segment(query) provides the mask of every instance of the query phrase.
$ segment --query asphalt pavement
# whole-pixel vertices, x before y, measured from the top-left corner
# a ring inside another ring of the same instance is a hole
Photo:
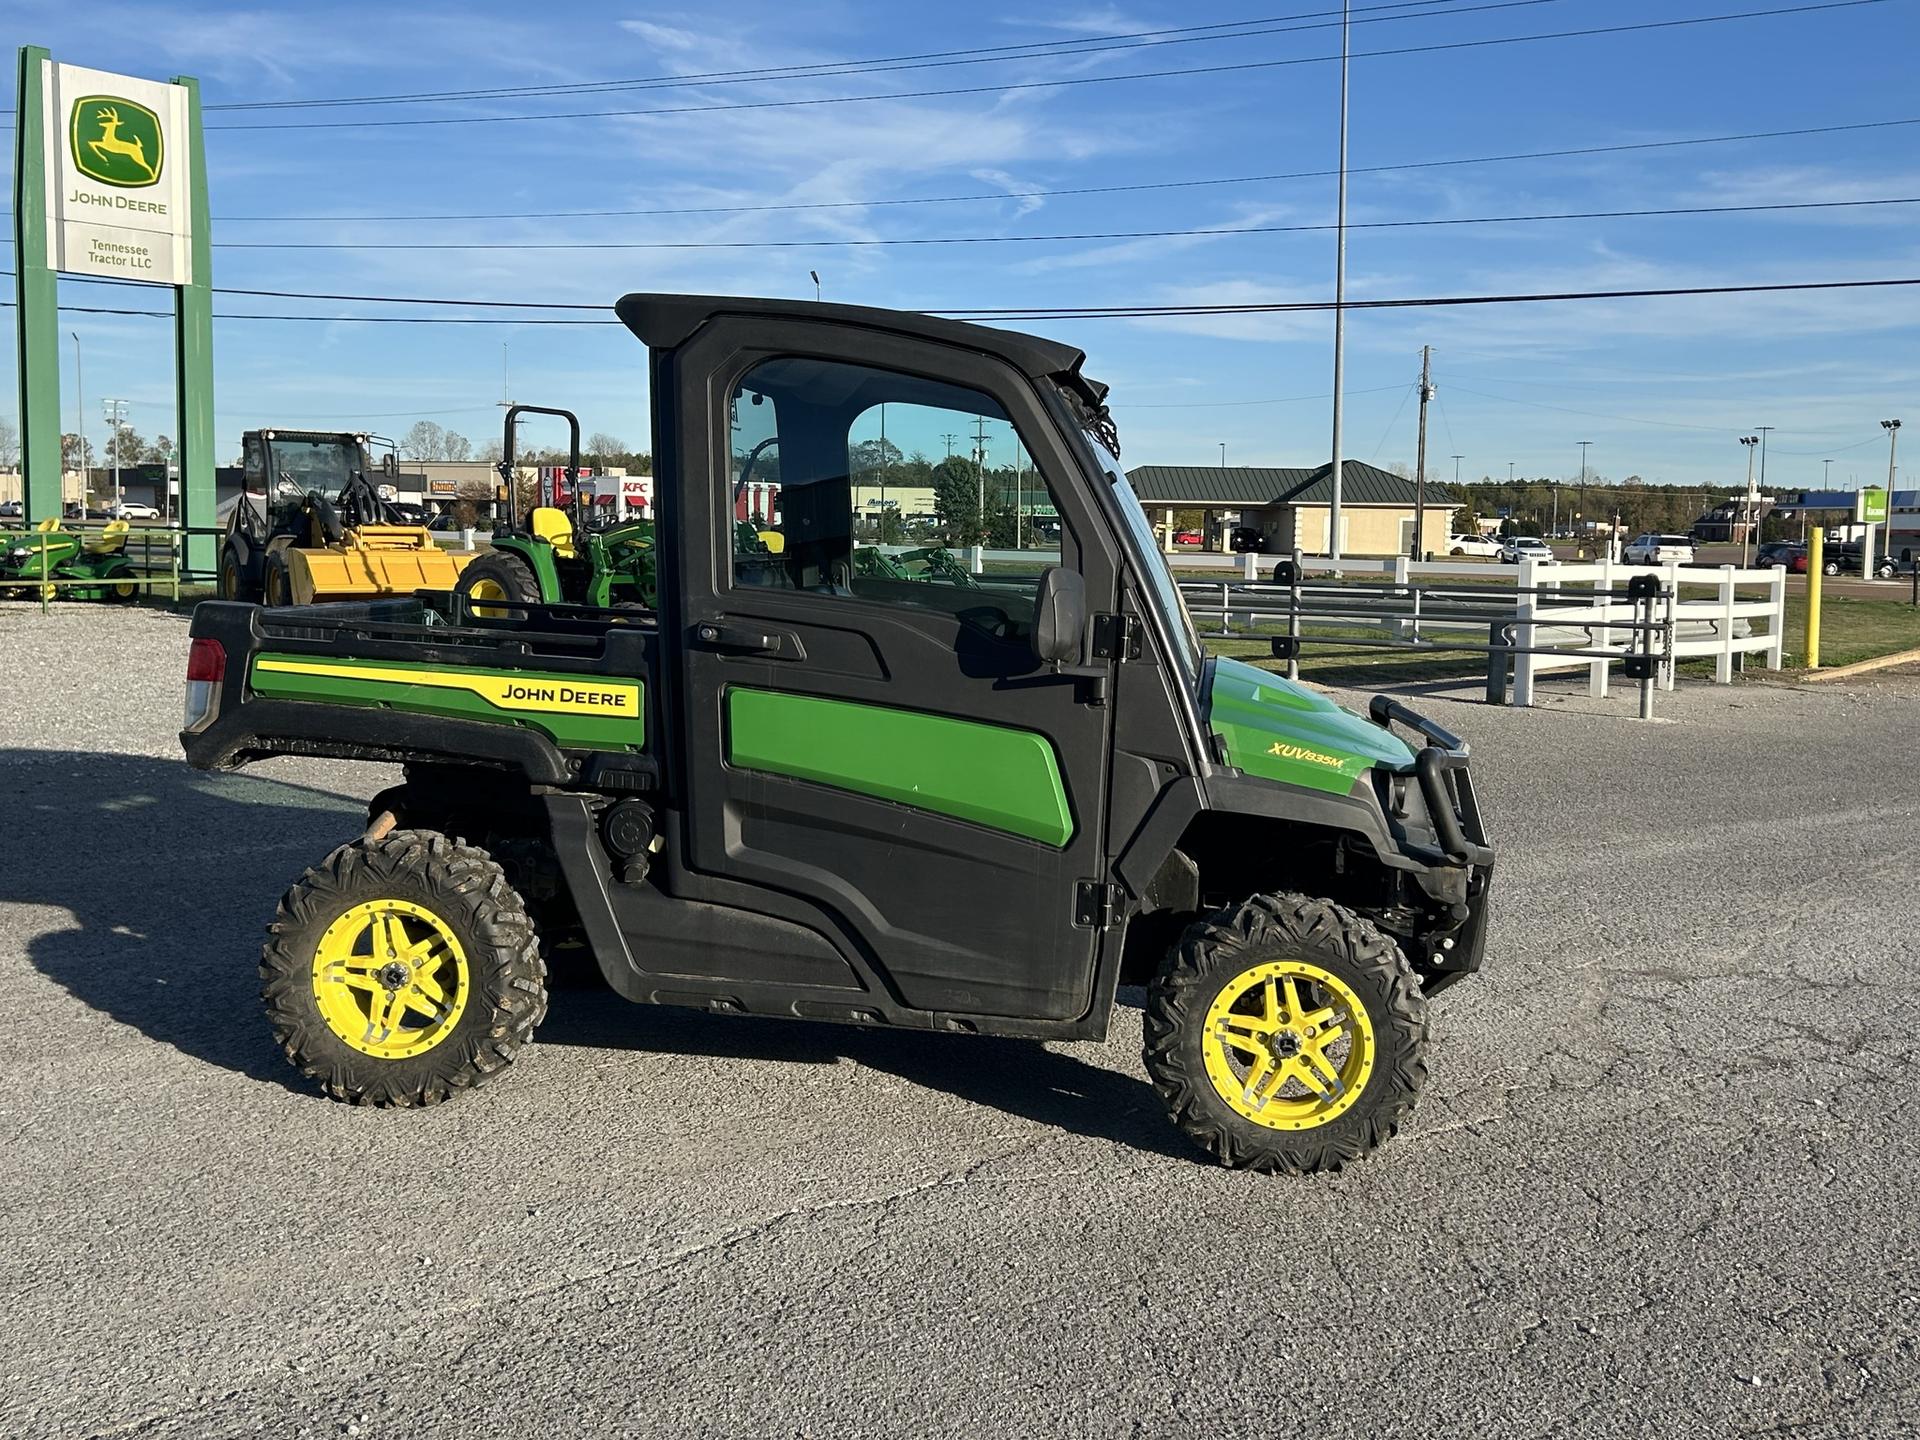
[[[363,799],[391,778],[382,768],[282,760],[218,778],[188,771],[176,749],[186,624],[160,611],[0,606],[0,796],[0,1436],[1177,1436],[1920,1435],[1920,1263],[1916,1263],[1916,865],[1912,678],[1821,688],[1685,683],[1644,726],[1625,686],[1607,703],[1550,683],[1538,711],[1496,710],[1435,694],[1416,701],[1469,739],[1500,855],[1488,969],[1435,1001],[1432,1079],[1408,1133],[1342,1177],[1275,1179],[1217,1169],[1174,1132],[1143,1075],[1136,994],[1101,1045],[878,1033],[631,1007],[599,990],[563,990],[522,1061],[485,1089],[426,1112],[360,1110],[326,1101],[281,1061],[261,1016],[255,967],[263,926],[286,883],[359,827]]]

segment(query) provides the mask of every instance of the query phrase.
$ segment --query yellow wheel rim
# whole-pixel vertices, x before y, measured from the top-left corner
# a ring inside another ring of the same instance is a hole
[[[495,580],[483,578],[474,582],[469,589],[468,594],[471,612],[481,618],[504,618],[508,612],[499,606],[485,603],[503,601],[510,599],[504,587]]]
[[[313,960],[313,989],[320,1013],[332,1033],[355,1050],[381,1059],[402,1060],[428,1052],[452,1033],[466,1007],[470,991],[469,962],[458,939],[442,919],[424,907],[398,900],[382,899],[356,905],[337,918],[321,936]]]
[[[1257,1124],[1280,1130],[1306,1130],[1328,1124],[1350,1108],[1367,1086],[1376,1058],[1374,1026],[1361,999],[1346,983],[1326,969],[1305,960],[1287,959],[1255,965],[1230,979],[1208,1009],[1201,1041],[1207,1072],[1216,1092],[1235,1112]]]

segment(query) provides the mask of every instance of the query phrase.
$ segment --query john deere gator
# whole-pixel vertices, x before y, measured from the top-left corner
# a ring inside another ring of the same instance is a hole
[[[268,1024],[291,1064],[341,1101],[412,1107],[460,1096],[506,1071],[547,1012],[546,958],[560,944],[588,951],[610,989],[631,1002],[921,1032],[930,1046],[976,1035],[1100,1041],[1122,985],[1145,984],[1145,1068],[1178,1127],[1221,1163],[1263,1170],[1335,1170],[1389,1139],[1410,1114],[1434,1053],[1427,1001],[1482,966],[1493,861],[1462,740],[1393,698],[1376,697],[1362,715],[1264,670],[1206,653],[1122,469],[1105,387],[1085,374],[1078,349],[1032,336],[900,312],[794,301],[634,294],[616,312],[651,351],[660,582],[651,611],[521,602],[482,616],[460,595],[281,610],[208,602],[193,616],[184,748],[194,766],[222,770],[283,753],[402,764],[406,780],[373,801],[367,826],[295,880],[273,913],[261,962]],[[923,447],[991,425],[1019,440],[1058,520],[1058,538],[963,584],[856,563],[853,451],[884,404],[889,438]],[[743,459],[773,435],[779,442],[780,555],[742,548],[734,503]]]

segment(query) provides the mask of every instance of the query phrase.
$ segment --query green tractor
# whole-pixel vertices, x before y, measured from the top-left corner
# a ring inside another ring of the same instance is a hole
[[[127,603],[137,598],[141,579],[124,553],[129,529],[126,519],[112,521],[94,536],[64,530],[50,517],[25,534],[7,537],[0,555],[0,593],[15,595],[24,587],[33,598],[91,600]]]
[[[577,416],[566,410],[530,405],[512,405],[507,412],[500,470],[508,506],[506,523],[491,535],[491,550],[464,568],[454,588],[481,617],[500,616],[500,603],[654,608],[657,583],[653,520],[643,517],[599,529],[589,525],[577,482],[580,468],[580,426]],[[566,481],[573,493],[570,510],[548,505],[533,505],[523,517],[514,476],[516,419],[528,413],[556,416],[569,422],[570,442]]]

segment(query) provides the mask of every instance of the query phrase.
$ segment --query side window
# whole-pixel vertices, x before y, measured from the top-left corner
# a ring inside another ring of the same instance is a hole
[[[741,379],[730,398],[731,454],[721,512],[733,521],[731,582],[941,611],[996,636],[1017,640],[1030,632],[1039,575],[1061,562],[1065,536],[1052,493],[1004,409],[984,392],[896,372],[832,361],[784,358],[762,362]]]
[[[248,434],[243,439],[243,482],[246,489],[261,493],[265,492],[267,485],[265,470],[264,448],[259,436]]]

